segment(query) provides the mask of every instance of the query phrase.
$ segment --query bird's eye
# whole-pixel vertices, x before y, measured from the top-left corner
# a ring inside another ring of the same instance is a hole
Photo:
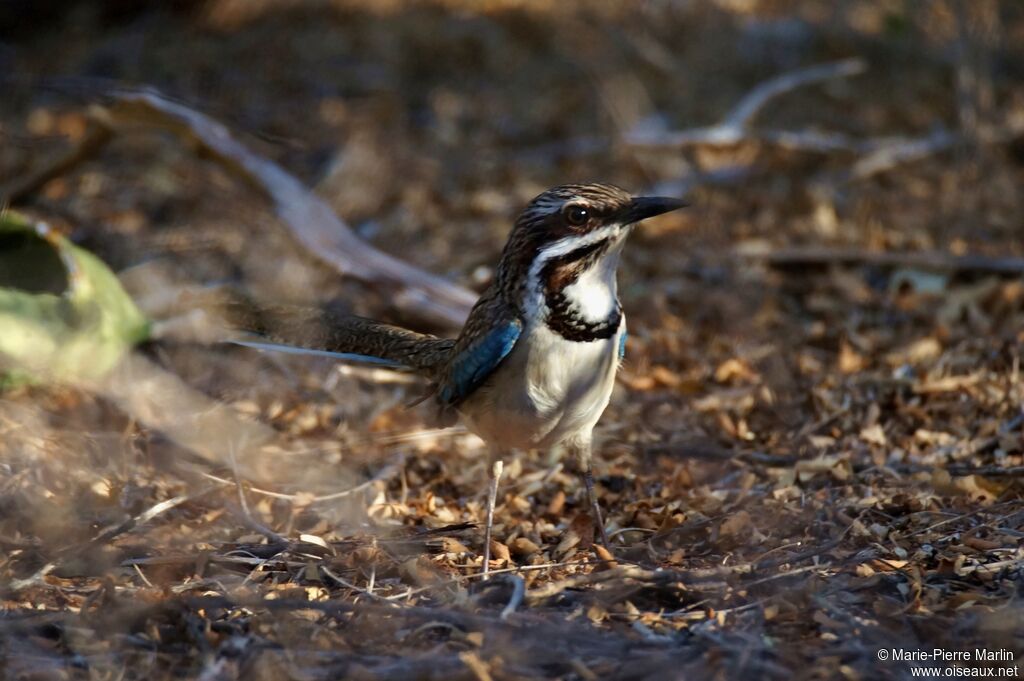
[[[585,207],[577,205],[570,205],[565,210],[565,218],[569,225],[578,227],[587,223],[590,217],[590,213]]]

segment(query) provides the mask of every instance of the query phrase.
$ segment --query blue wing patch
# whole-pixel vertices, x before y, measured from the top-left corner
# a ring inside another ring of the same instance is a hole
[[[453,359],[446,377],[439,390],[439,399],[443,404],[453,405],[463,400],[482,384],[512,350],[521,332],[521,324],[519,320],[513,320],[494,328],[460,353],[458,357]]]
[[[618,356],[620,361],[624,359],[626,350],[626,342],[628,334],[624,329],[619,339]]]

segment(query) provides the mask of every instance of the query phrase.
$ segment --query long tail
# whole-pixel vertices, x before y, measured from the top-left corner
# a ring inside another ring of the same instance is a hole
[[[431,378],[440,370],[455,343],[453,339],[443,339],[360,317],[336,314],[329,311],[282,305],[263,305],[230,303],[228,307],[229,316],[234,324],[242,330],[256,335],[233,340],[238,344],[265,350],[333,357],[342,360],[409,369]]]

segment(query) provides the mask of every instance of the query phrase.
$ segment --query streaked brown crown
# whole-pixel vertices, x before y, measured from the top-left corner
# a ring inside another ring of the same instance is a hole
[[[534,198],[517,219],[513,232],[525,231],[542,241],[550,242],[569,235],[586,233],[617,219],[632,203],[632,195],[615,185],[594,183],[562,185],[548,190]]]
[[[535,197],[518,217],[503,251],[498,271],[498,285],[514,300],[518,300],[518,290],[532,262],[544,247],[567,237],[586,234],[617,220],[619,215],[631,205],[632,197],[628,192],[614,185],[596,183],[592,184],[568,184],[552,188]]]

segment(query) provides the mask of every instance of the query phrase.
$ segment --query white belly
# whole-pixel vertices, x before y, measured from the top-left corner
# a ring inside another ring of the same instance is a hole
[[[624,317],[617,333],[609,339],[586,342],[568,341],[542,324],[526,330],[511,353],[489,379],[458,408],[468,428],[488,442],[504,447],[522,449],[553,446],[576,435],[588,435],[608,404],[614,384],[620,338],[625,331]]]

